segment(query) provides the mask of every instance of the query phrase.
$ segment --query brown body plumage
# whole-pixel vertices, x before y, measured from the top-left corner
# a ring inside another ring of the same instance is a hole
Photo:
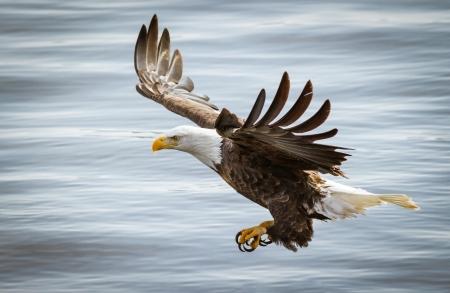
[[[231,140],[225,139],[222,147],[223,153],[222,164],[217,166],[217,172],[227,183],[239,193],[250,200],[269,210],[274,220],[275,225],[269,228],[268,233],[273,241],[281,244],[290,249],[296,251],[295,246],[306,247],[313,236],[312,218],[329,219],[324,216],[309,214],[305,206],[312,210],[314,206],[323,196],[316,187],[314,179],[321,180],[314,171],[301,171],[295,168],[274,164],[271,160],[257,152],[249,152],[238,145],[233,144]]]

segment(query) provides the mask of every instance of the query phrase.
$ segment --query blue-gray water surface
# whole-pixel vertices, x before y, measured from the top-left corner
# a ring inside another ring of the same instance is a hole
[[[258,2],[230,1],[213,4],[209,1],[4,1],[0,4],[0,292],[416,292],[450,292],[450,193],[450,1],[337,1]],[[369,210],[366,216],[333,223],[314,222],[315,236],[309,246],[294,253],[274,244],[251,253],[240,253],[233,238],[239,230],[270,219],[270,213],[235,192],[211,170],[187,154],[169,150],[151,154],[151,141],[171,127],[193,123],[136,94],[135,85],[138,81],[133,68],[134,44],[141,25],[148,23],[154,13],[158,14],[160,28],[167,27],[171,33],[172,47],[180,49],[184,60],[184,75],[192,78],[198,92],[207,94],[220,108],[226,107],[239,116],[246,117],[260,89],[264,87],[272,98],[283,72],[288,71],[292,84],[289,105],[293,104],[308,78],[314,83],[315,98],[305,117],[315,112],[327,98],[333,103],[330,118],[319,130],[339,129],[339,134],[327,143],[356,149],[342,168],[351,179],[334,179],[342,183],[377,193],[405,193],[413,198],[422,210],[410,211],[390,204]]]

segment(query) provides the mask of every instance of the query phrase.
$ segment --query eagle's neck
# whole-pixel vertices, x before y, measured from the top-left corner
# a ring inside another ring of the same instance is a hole
[[[194,138],[191,143],[193,145],[186,151],[194,156],[203,163],[212,169],[216,170],[215,166],[220,164],[222,159],[222,154],[221,147],[223,138],[219,135],[217,133],[215,129],[204,129],[200,128],[196,134],[195,132]]]

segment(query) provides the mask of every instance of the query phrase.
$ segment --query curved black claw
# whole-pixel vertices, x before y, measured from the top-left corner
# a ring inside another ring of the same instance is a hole
[[[260,246],[264,246],[263,247],[268,245],[272,243],[272,241],[268,239],[263,240],[262,238],[259,243]]]
[[[235,237],[235,241],[239,246],[240,243],[238,241],[239,237],[243,234],[242,233],[240,230],[236,235]]]
[[[251,252],[255,250],[255,248],[251,248],[250,246],[250,249],[247,249],[243,244],[243,249],[247,252]]]
[[[246,251],[242,249],[243,245],[238,242],[239,238],[242,234],[240,230],[236,235],[235,237],[235,241],[238,245],[238,247],[241,252],[245,252]]]
[[[246,242],[245,240],[245,244],[242,244],[238,242],[239,238],[242,235],[241,231],[237,233],[235,237],[235,240],[238,245],[239,250],[242,252],[251,252],[255,250],[255,248],[251,248],[247,240]],[[246,245],[250,247],[250,248],[247,248]]]

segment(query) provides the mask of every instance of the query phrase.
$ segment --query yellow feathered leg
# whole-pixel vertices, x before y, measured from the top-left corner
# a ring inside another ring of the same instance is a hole
[[[274,225],[274,220],[268,221],[263,222],[258,226],[253,227],[241,230],[242,231],[238,232],[235,239],[239,249],[243,252],[250,252],[254,250],[259,246],[266,246],[271,243],[269,235],[268,240],[261,240],[261,236],[267,233],[268,228]],[[247,242],[252,239],[251,243]],[[247,248],[246,245],[250,247],[251,248]]]

